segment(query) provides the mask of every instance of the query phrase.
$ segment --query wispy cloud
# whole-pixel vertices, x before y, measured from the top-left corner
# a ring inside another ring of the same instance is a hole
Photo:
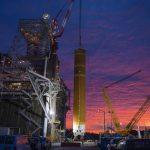
[[[100,108],[107,111],[104,101],[101,94],[102,87],[109,84],[138,70],[141,68],[142,72],[127,80],[113,86],[107,89],[108,95],[111,97],[113,105],[120,120],[125,125],[126,125],[145,100],[148,94],[150,96],[150,27],[150,12],[149,8],[150,2],[142,0],[99,0],[86,0],[86,2],[83,1],[82,20],[82,40],[83,46],[87,51],[86,77],[87,81],[86,91],[87,115],[86,119],[87,127],[86,125],[87,131],[98,132],[103,129],[103,114],[97,111]],[[3,51],[7,49],[11,40],[10,34],[13,34],[16,28],[19,18],[34,18],[41,17],[43,13],[48,12],[53,18],[62,6],[64,1],[58,0],[57,2],[53,1],[49,1],[35,0],[31,2],[30,0],[24,1],[16,0],[12,2],[2,0],[0,7],[0,18],[3,22],[0,26],[0,43],[1,41],[0,48]],[[71,90],[71,105],[73,105],[73,91],[74,55],[74,50],[79,47],[79,27],[78,23],[79,15],[79,6],[77,1],[76,1],[69,21],[66,27],[63,35],[59,40],[59,46],[58,53],[61,64],[61,74],[66,84]],[[142,118],[139,125],[150,125],[149,116],[150,109]],[[67,127],[72,128],[72,123],[73,111],[71,110],[67,115]],[[106,121],[109,126],[110,123],[110,114],[107,113]]]

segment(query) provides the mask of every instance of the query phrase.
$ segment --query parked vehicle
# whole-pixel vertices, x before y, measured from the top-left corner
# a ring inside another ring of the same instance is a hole
[[[48,138],[42,137],[32,137],[28,139],[30,140],[29,141],[31,148],[31,150],[50,150],[51,146],[51,144],[50,140],[46,139]]]
[[[123,140],[118,143],[117,150],[150,150],[150,139],[125,139],[127,140]]]
[[[0,138],[0,150],[30,150],[30,147],[27,137],[20,135],[1,135]]]
[[[117,146],[120,140],[121,142],[122,138],[121,137],[117,138],[118,137],[111,139],[107,146],[107,149],[110,150],[117,150]]]
[[[48,139],[44,137],[40,137],[41,149],[42,150],[50,150],[51,146],[51,141]]]
[[[108,149],[107,146],[110,142],[110,140],[113,138],[109,137],[108,138],[106,137],[102,138],[101,138],[98,143],[98,147],[99,146],[101,150],[107,150]]]

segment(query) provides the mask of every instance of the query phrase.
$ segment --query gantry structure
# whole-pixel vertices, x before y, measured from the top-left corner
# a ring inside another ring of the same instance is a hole
[[[0,121],[0,126],[5,127],[10,127],[12,130],[12,132],[17,132],[16,129],[23,134],[37,134],[45,136],[50,136],[51,140],[55,140],[59,138],[62,132],[65,128],[66,114],[69,109],[70,99],[70,92],[68,88],[65,84],[63,80],[60,76],[60,63],[57,54],[58,45],[57,40],[62,34],[67,21],[70,15],[71,9],[73,4],[72,0],[70,2],[69,8],[66,14],[62,23],[62,26],[59,30],[56,18],[50,20],[49,14],[44,14],[41,19],[20,19],[17,34],[14,39],[13,43],[11,47],[11,53],[5,54],[0,54]],[[23,42],[26,49],[25,53],[21,55],[12,55],[21,48],[17,45],[22,45]]]

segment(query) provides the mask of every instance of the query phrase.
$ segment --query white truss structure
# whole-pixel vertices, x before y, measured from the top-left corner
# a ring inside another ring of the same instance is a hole
[[[60,90],[60,86],[59,82],[54,82],[47,78],[31,70],[28,70],[28,75],[34,90],[36,94],[38,100],[45,114],[44,124],[43,135],[44,136],[48,135],[47,134],[47,126],[49,122],[51,125],[51,138],[54,138],[55,134],[55,130],[56,112],[56,97],[58,93]],[[45,97],[45,101],[44,99]]]

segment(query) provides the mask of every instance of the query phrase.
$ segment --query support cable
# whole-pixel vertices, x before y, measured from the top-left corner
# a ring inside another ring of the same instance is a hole
[[[64,4],[57,14],[55,18],[58,18],[62,12],[65,7],[67,3],[64,3]]]
[[[79,47],[83,46],[82,45],[82,37],[81,32],[82,18],[82,0],[80,0],[79,5]]]

